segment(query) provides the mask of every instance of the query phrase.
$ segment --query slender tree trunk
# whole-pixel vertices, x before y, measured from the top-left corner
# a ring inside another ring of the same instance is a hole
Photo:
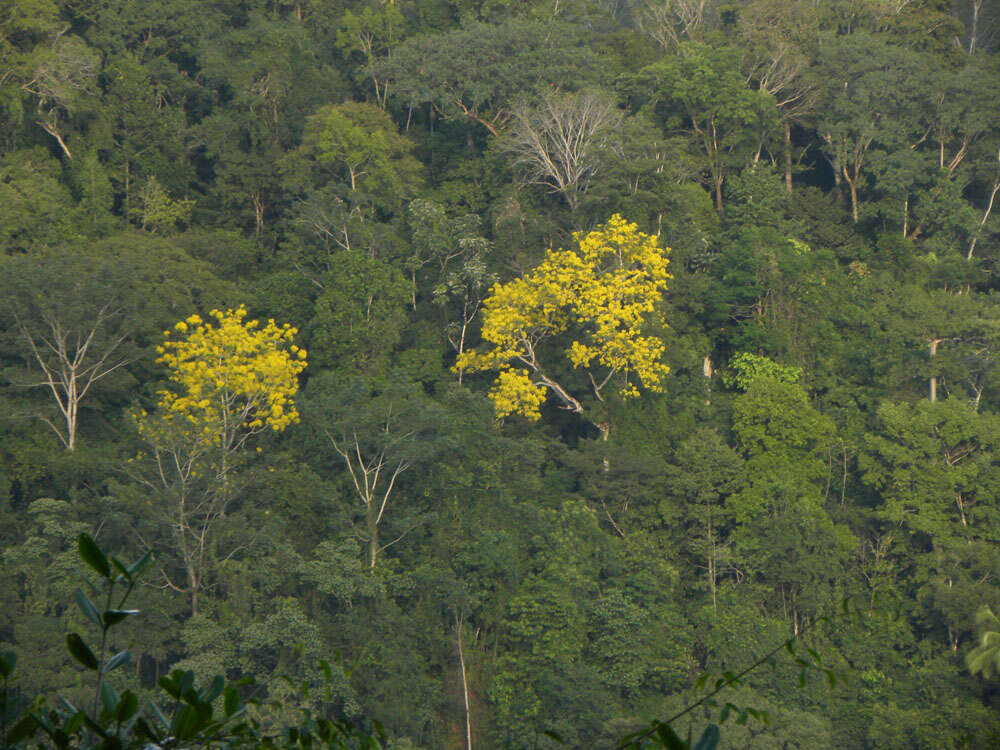
[[[705,405],[707,406],[711,404],[711,379],[713,375],[713,371],[711,358],[708,356],[703,357],[703,376],[705,377],[706,391],[706,396]]]
[[[460,359],[464,351],[464,344],[467,330],[470,320],[468,313],[469,301],[467,290],[464,295],[463,305],[462,322],[457,350],[457,355]],[[458,384],[461,385],[463,381],[464,370],[458,370]]]
[[[456,628],[463,689],[463,694],[465,714],[466,738],[466,750],[472,750],[471,723],[471,717],[468,686],[463,643],[462,632],[464,621],[460,619]]]
[[[711,502],[709,501],[707,508],[708,514],[707,521],[708,543],[709,550],[708,559],[708,572],[713,608],[713,615],[717,617],[717,596],[716,573],[716,545],[713,531]]]
[[[993,208],[997,194],[1000,192],[1000,178],[994,182],[986,208],[978,226],[975,231],[972,238],[967,255],[967,260],[971,260],[973,256],[979,236],[988,220]]]
[[[846,443],[842,444],[843,453],[842,460],[843,464],[842,481],[840,503],[843,508],[845,504],[846,486],[848,475],[848,458],[847,454]]]
[[[972,0],[971,6],[972,12],[972,16],[970,26],[970,34],[968,48],[968,54],[971,55],[975,54],[977,43],[979,13],[983,4],[983,0]]]
[[[929,399],[931,403],[935,403],[937,399],[937,380],[936,375],[932,374],[929,379]],[[936,354],[938,344],[940,340],[936,339],[932,339],[929,343],[929,354],[932,364]]]
[[[968,524],[966,515],[965,511],[965,507],[963,499],[960,493],[956,497],[956,502],[959,512],[962,525],[967,528]]]
[[[39,122],[38,124],[48,133],[55,138],[58,144],[69,160],[72,160],[72,155],[68,147],[55,126],[45,122]]]
[[[828,156],[827,160],[832,169],[834,179],[835,187],[839,190],[842,181],[841,168],[839,159],[835,157],[830,159]],[[827,142],[832,144],[828,138]]]
[[[626,534],[624,531],[614,519],[603,497],[601,497],[601,503],[610,524],[620,538],[625,538]],[[594,425],[600,430],[602,442],[606,442],[609,437],[611,426],[609,422],[604,422]],[[606,475],[610,470],[610,462],[605,451],[605,455],[602,458],[602,470]]]
[[[377,510],[374,497],[368,507],[367,517],[369,541],[367,554],[370,570],[374,571],[376,564],[379,549],[378,544],[378,531]]]
[[[787,194],[791,196],[793,191],[792,174],[792,160],[791,137],[791,129],[790,122],[786,121],[784,125],[785,133],[784,153],[785,173],[785,182]]]
[[[66,397],[66,414],[67,436],[66,446],[67,450],[71,452],[75,450],[75,443],[77,420],[77,411],[79,398],[77,393],[75,373],[71,376]]]
[[[844,175],[848,182],[850,190],[852,213],[852,220],[854,224],[858,224],[858,196],[856,178],[852,179]]]
[[[256,190],[252,195],[252,201],[254,209],[255,221],[255,236],[259,239],[262,233],[264,226],[264,206],[261,194]]]
[[[598,428],[601,434],[601,439],[604,444],[608,442],[611,426],[609,422],[604,422],[597,425]],[[606,453],[606,447],[605,449],[605,454],[602,458],[602,468],[604,473],[608,473],[610,469],[610,463]]]

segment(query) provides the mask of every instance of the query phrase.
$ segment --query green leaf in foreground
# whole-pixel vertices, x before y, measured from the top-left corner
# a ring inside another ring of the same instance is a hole
[[[96,671],[98,668],[98,662],[93,653],[78,634],[72,633],[67,636],[67,647],[71,655],[75,660],[88,669]]]
[[[80,534],[78,538],[78,551],[81,558],[102,577],[107,578],[111,577],[111,566],[107,558],[88,534]]]

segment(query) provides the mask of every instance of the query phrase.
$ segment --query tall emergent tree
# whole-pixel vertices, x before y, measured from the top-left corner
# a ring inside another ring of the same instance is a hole
[[[137,420],[139,432],[151,448],[150,467],[136,475],[145,486],[165,498],[160,514],[173,530],[178,562],[187,581],[184,585],[172,581],[163,567],[169,587],[190,594],[192,612],[197,612],[199,593],[203,590],[212,526],[222,517],[231,498],[230,477],[234,462],[250,438],[268,429],[279,433],[300,419],[293,399],[298,390],[297,376],[306,368],[306,351],[291,343],[297,330],[287,324],[280,326],[271,319],[262,327],[257,320],[245,321],[247,311],[242,305],[235,310],[211,311],[214,323],[195,315],[177,323],[173,332],[166,330],[159,361],[168,367],[170,388],[160,390],[156,414],[139,413]]]

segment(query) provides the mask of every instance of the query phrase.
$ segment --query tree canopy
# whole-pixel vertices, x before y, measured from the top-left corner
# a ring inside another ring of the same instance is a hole
[[[990,0],[550,0],[543,2],[404,0],[4,0],[0,8],[0,747],[27,711],[38,715],[34,741],[74,746],[189,743],[289,747],[324,742],[405,749],[579,747],[924,748],[1000,746],[996,617],[1000,610],[1000,105],[1000,7]]]

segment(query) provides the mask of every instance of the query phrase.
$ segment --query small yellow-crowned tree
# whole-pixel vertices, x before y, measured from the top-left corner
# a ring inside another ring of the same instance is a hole
[[[298,388],[297,377],[306,366],[306,351],[292,343],[297,330],[287,324],[279,325],[272,319],[262,326],[255,320],[246,321],[247,311],[242,305],[235,310],[211,311],[208,322],[195,314],[164,333],[167,340],[157,349],[161,356],[157,361],[168,366],[172,389],[159,391],[158,409],[165,420],[182,419],[196,430],[201,440],[226,452],[241,449],[249,437],[267,429],[279,432],[300,419],[293,400]]]
[[[242,452],[249,438],[268,429],[279,433],[300,419],[293,400],[298,388],[298,376],[306,366],[306,351],[292,343],[297,329],[270,320],[262,326],[257,320],[246,320],[247,311],[242,305],[235,310],[211,311],[207,320],[195,314],[166,331],[158,362],[168,367],[169,387],[158,392],[157,410],[152,415],[141,411],[137,416],[138,431],[151,448],[150,455],[140,454],[134,462],[134,478],[165,500],[156,509],[157,516],[170,527],[176,547],[176,567],[167,559],[161,569],[168,586],[190,595],[192,612],[197,612],[199,594],[203,589],[212,558],[211,530],[217,520],[223,517],[232,495],[230,478],[236,456]],[[183,584],[170,571],[178,567],[185,580]],[[144,471],[143,457],[152,462]]]
[[[490,396],[498,418],[518,413],[534,421],[540,417],[540,406],[551,392],[565,408],[582,415],[586,412],[580,399],[554,378],[552,343],[565,342],[563,352],[571,365],[586,372],[591,392],[598,401],[604,402],[603,390],[614,381],[622,398],[635,397],[640,384],[650,391],[660,391],[668,367],[661,361],[664,347],[660,339],[643,333],[672,276],[667,272],[669,250],[660,247],[656,237],[644,233],[617,214],[591,232],[573,234],[578,246],[572,250],[549,250],[541,264],[520,278],[494,286],[484,306],[482,337],[489,347],[484,351],[470,350],[460,355],[454,368],[460,371],[498,371]],[[606,435],[608,425],[598,425]]]

